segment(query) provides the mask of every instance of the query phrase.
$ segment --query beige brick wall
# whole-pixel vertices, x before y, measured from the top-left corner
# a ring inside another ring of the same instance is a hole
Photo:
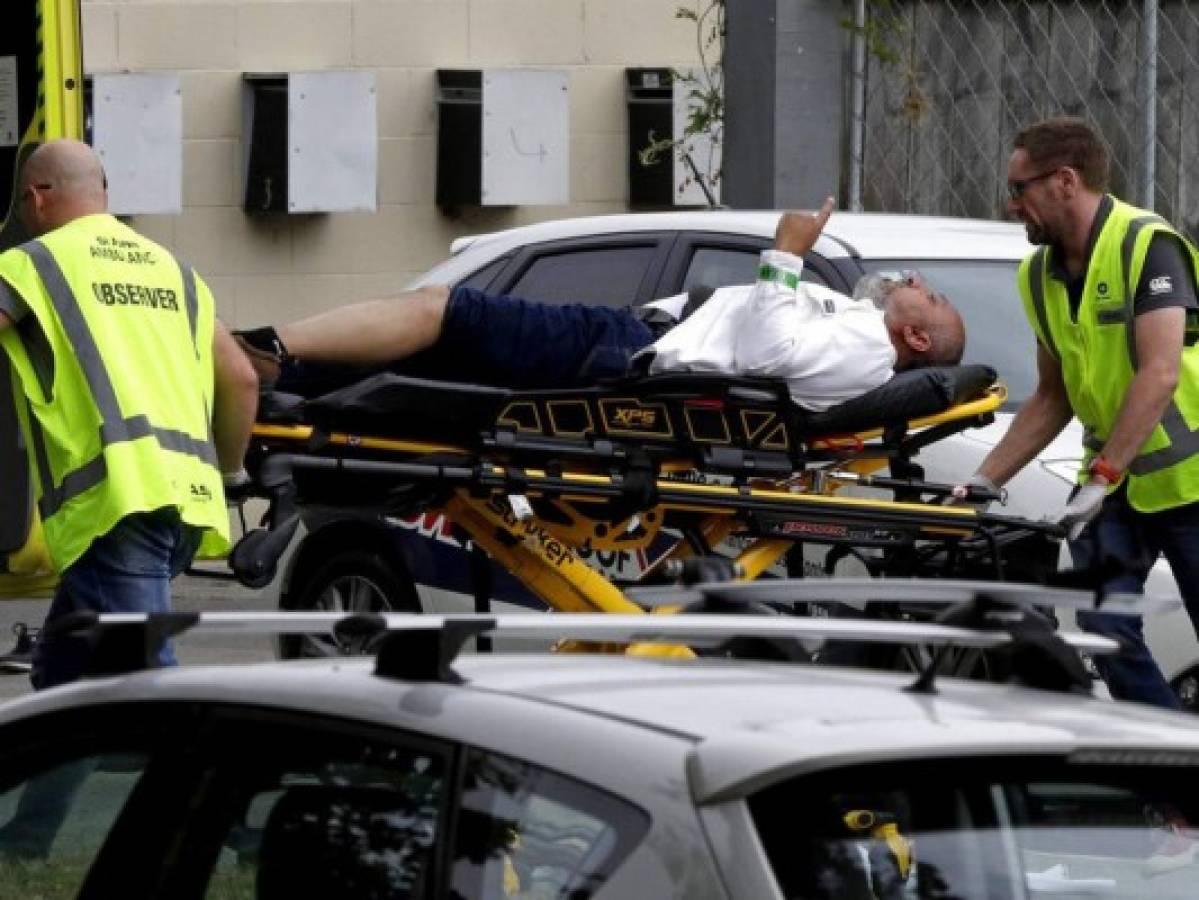
[[[624,66],[693,66],[696,46],[692,24],[675,19],[675,9],[695,0],[233,0],[82,0],[85,70],[95,72],[179,71],[183,90],[183,213],[178,216],[139,216],[133,224],[193,262],[214,288],[222,317],[239,326],[289,319],[350,301],[392,293],[447,254],[452,238],[562,216],[626,210]],[[251,218],[241,212],[241,73],[351,68],[374,72],[378,87],[379,175],[377,212],[298,217]],[[441,67],[483,68],[506,66],[555,67],[569,72],[571,97],[571,201],[569,206],[471,210],[450,219],[435,208],[436,132],[434,69]]]

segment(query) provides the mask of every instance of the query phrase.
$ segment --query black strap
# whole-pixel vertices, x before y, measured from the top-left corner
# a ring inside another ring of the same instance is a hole
[[[688,289],[688,299],[683,308],[679,322],[684,321],[688,318],[705,303],[709,300],[716,290],[716,288],[708,285],[698,285]]]

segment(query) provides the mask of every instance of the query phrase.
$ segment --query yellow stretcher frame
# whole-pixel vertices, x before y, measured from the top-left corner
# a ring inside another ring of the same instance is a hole
[[[517,474],[525,497],[550,498],[561,508],[587,521],[586,504],[597,502],[593,491],[612,486],[614,476],[603,472],[567,471],[552,475],[543,469],[509,467],[480,462],[473,484],[456,486],[436,510],[444,513],[489,555],[555,611],[638,614],[644,612],[617,587],[581,560],[574,548],[581,543],[577,520],[565,524],[516,516],[508,499],[508,474]],[[793,511],[857,517],[890,516],[908,520],[930,537],[970,536],[980,524],[979,513],[970,507],[949,507],[836,495],[845,482],[835,476],[815,478],[816,469],[783,481],[745,484],[706,484],[677,480],[671,473],[694,468],[690,463],[663,463],[656,484],[660,499],[654,508],[640,511],[622,523],[604,525],[607,535],[636,529],[645,546],[652,541],[668,511],[681,510],[701,516],[699,530],[708,546],[715,546],[739,529],[739,508],[760,502]],[[452,445],[335,432],[318,436],[324,448],[380,451],[415,458],[427,456],[475,457],[474,453]],[[785,538],[755,536],[736,558],[742,580],[753,580],[781,558],[796,542]],[[910,423],[911,432],[991,413],[1006,400],[1006,390],[999,384],[981,398]],[[253,436],[273,453],[307,447],[317,435],[312,426],[255,424]],[[841,463],[841,471],[863,471],[886,466],[886,459],[864,458]],[[682,539],[662,559],[684,559],[695,551]],[[652,648],[648,646],[633,651],[689,655],[687,648]],[[880,429],[853,436],[860,444],[881,436]]]

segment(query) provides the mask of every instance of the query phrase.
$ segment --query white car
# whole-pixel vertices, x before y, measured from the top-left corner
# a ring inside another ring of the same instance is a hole
[[[749,283],[754,279],[760,250],[771,245],[778,212],[692,211],[577,218],[542,223],[454,241],[450,258],[426,272],[411,285],[462,285],[549,302],[577,302],[615,306],[635,305],[697,287]],[[849,293],[859,278],[869,272],[918,269],[963,312],[968,336],[965,361],[993,365],[1009,389],[1009,401],[990,427],[968,431],[925,448],[917,459],[930,481],[963,482],[1004,433],[1012,414],[1035,385],[1035,340],[1024,316],[1016,286],[1017,264],[1031,251],[1022,227],[1013,223],[904,215],[834,213],[813,251],[806,257],[803,278]],[[282,607],[460,611],[472,609],[464,547],[443,517],[434,515],[371,523],[332,509],[307,513],[303,541],[294,547],[283,578],[274,582]],[[1006,514],[1038,519],[1065,502],[1081,457],[1081,428],[1075,423],[1010,484]],[[1189,704],[1199,705],[1199,645],[1184,612],[1146,624],[1155,656]],[[646,561],[633,553],[596,554],[595,562],[617,579],[633,579]],[[519,585],[499,570],[494,573],[495,595],[501,604],[537,605]],[[1153,569],[1149,592],[1177,597],[1177,589],[1164,562]]]
[[[104,676],[30,695],[0,706],[0,884],[11,897],[473,900],[843,900],[926,897],[1015,900],[1046,896],[1178,900],[1195,896],[1195,853],[1178,829],[1199,819],[1199,731],[1192,717],[1067,693],[941,677],[927,690],[912,691],[913,675],[712,657],[692,659],[615,655],[455,654],[464,635],[484,633],[698,644],[766,633],[810,640],[826,634],[827,621],[796,617],[527,615],[506,617],[395,616],[374,621],[378,657],[146,671],[123,650],[156,653],[151,637],[196,628],[330,628],[333,621],[290,623],[277,614],[207,614],[140,630],[143,616],[123,615],[104,662]],[[901,623],[853,622],[878,639],[995,647],[1004,633]]]

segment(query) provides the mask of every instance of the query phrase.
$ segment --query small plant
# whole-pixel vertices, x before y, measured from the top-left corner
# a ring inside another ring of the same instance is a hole
[[[900,109],[902,115],[914,123],[928,114],[931,104],[922,84],[922,75],[911,40],[911,29],[897,0],[866,0],[867,13],[864,22],[860,24],[851,19],[842,19],[842,27],[865,40],[867,52],[885,66],[890,67],[897,72],[905,88],[905,92]]]
[[[722,64],[725,32],[725,0],[696,0],[696,7],[678,7],[674,17],[693,22],[696,30],[696,43],[700,64],[698,69],[686,71],[672,70],[673,82],[685,86],[688,103],[687,120],[681,137],[656,137],[651,131],[648,145],[638,152],[641,165],[651,166],[672,154],[677,154],[690,173],[679,187],[680,194],[693,183],[698,185],[710,206],[717,206],[716,192],[722,176],[718,152],[707,153],[702,166],[696,162],[697,144],[701,139],[709,142],[712,148],[718,148],[722,142],[724,109]]]
[[[881,62],[892,65],[898,65],[903,55],[902,46],[909,31],[895,0],[866,0],[867,12],[864,23],[860,25],[852,19],[842,19],[841,24],[845,29],[865,39],[867,51]]]

